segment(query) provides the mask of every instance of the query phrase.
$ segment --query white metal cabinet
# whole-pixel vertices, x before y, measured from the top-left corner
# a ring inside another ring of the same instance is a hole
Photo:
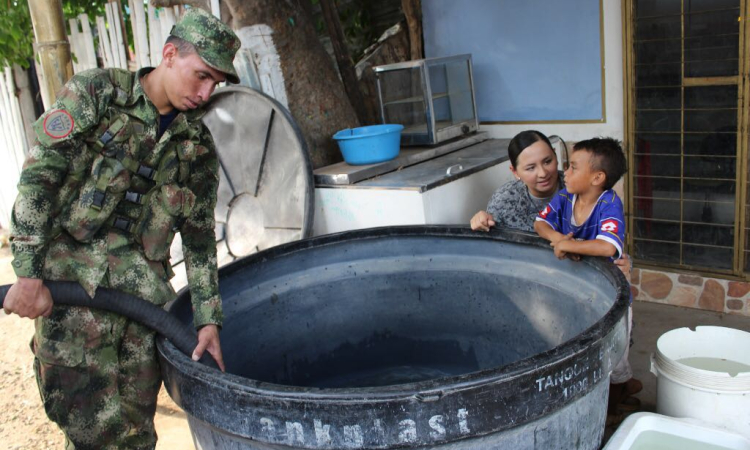
[[[485,208],[490,196],[499,186],[512,179],[507,154],[508,140],[490,139],[417,164],[348,185],[336,185],[316,182],[313,234],[318,235],[363,228],[394,225],[435,224],[468,224],[473,214]]]

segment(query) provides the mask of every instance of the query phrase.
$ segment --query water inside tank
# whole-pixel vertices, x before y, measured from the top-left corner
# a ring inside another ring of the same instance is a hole
[[[382,237],[343,244],[334,243],[240,268],[223,275],[221,286],[226,318],[221,338],[228,372],[251,379],[285,385],[325,388],[383,386],[441,378],[501,367],[552,349],[580,334],[607,313],[616,298],[614,287],[591,267],[578,261],[551,266],[536,263],[551,257],[545,249],[479,240],[420,237]]]

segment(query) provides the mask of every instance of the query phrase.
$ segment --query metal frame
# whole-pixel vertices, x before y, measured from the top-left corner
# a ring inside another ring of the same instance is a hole
[[[378,66],[373,68],[376,75],[378,95],[381,113],[381,120],[386,124],[385,111],[385,105],[382,92],[380,74],[388,71],[418,69],[420,71],[427,130],[426,138],[421,134],[402,132],[401,145],[434,145],[478,130],[479,126],[478,115],[475,94],[475,85],[473,77],[473,65],[471,53],[453,56],[422,59]],[[469,82],[474,120],[470,122],[466,121],[451,125],[440,130],[436,129],[432,91],[428,72],[431,67],[453,62],[464,62],[468,64]],[[464,130],[468,126],[468,132]]]
[[[740,61],[740,70],[738,76],[738,91],[739,95],[738,104],[738,114],[737,173],[736,181],[737,187],[735,242],[735,261],[734,268],[736,273],[744,278],[750,278],[750,273],[744,273],[744,256],[747,245],[745,232],[748,210],[747,206],[748,183],[748,136],[750,136],[749,124],[750,106],[750,86],[748,86],[748,77],[750,73],[750,59],[746,55],[749,37],[747,18],[750,11],[750,3],[746,0],[741,0],[740,9],[743,26],[740,26],[740,40],[739,45]]]
[[[745,230],[749,210],[746,206],[748,199],[748,142],[750,119],[750,89],[748,77],[750,73],[750,58],[745,55],[748,44],[748,26],[746,18],[750,12],[750,0],[740,0],[740,19],[742,23],[739,29],[738,76],[689,78],[684,78],[684,39],[682,43],[682,65],[681,100],[684,105],[684,87],[702,86],[737,85],[738,92],[737,113],[737,142],[735,184],[735,213],[732,269],[717,269],[711,270],[686,264],[676,264],[658,263],[636,260],[639,267],[660,270],[667,268],[671,271],[689,273],[709,277],[718,277],[730,279],[750,279],[750,272],[744,273],[744,259],[746,243]],[[624,100],[625,134],[624,142],[631,165],[635,158],[635,65],[634,32],[635,25],[634,4],[635,0],[623,0],[622,5],[624,73],[625,87]],[[633,230],[635,205],[634,192],[634,172],[630,170],[626,180],[627,211],[626,218],[628,229]],[[681,109],[681,174],[684,161],[684,107]],[[628,249],[632,252],[634,239],[632,231],[627,237]],[[680,243],[682,243],[682,226],[684,222],[680,219]],[[681,14],[684,18],[684,4],[685,0],[681,0]],[[681,24],[682,30],[681,37],[684,37],[684,19]],[[682,199],[680,202],[681,218],[683,205]]]

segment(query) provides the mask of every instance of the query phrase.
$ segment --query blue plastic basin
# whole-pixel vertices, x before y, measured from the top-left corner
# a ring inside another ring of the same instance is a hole
[[[404,125],[396,124],[383,124],[342,130],[336,133],[332,138],[337,141],[345,162],[352,165],[372,164],[391,160],[398,156],[400,149],[400,136]]]

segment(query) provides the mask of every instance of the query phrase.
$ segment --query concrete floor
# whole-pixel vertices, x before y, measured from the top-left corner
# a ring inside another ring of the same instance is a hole
[[[650,356],[656,349],[656,342],[663,333],[673,329],[685,327],[691,328],[701,325],[721,326],[750,332],[750,317],[713,312],[648,302],[635,301],[633,305],[634,325],[632,336],[634,343],[630,350],[630,361],[635,377],[643,382],[643,391],[636,395],[641,401],[642,411],[651,412],[656,412],[656,378],[650,371]],[[605,442],[615,430],[609,428],[605,434]]]

